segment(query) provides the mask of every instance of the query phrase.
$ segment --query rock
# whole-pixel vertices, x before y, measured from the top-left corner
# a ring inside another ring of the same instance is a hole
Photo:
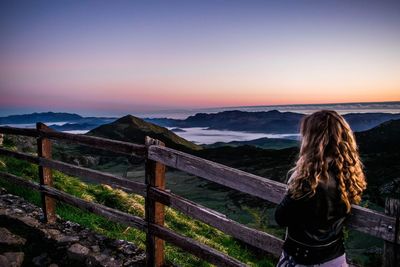
[[[24,212],[22,209],[17,208],[13,209],[13,211],[14,213],[23,214]]]
[[[11,267],[20,267],[22,264],[24,260],[24,256],[25,256],[23,252],[7,252],[2,255],[8,260],[9,264],[8,266]]]
[[[41,229],[42,233],[46,236],[46,238],[52,239],[51,238],[56,240],[60,238],[61,232],[55,229]]]
[[[96,253],[99,252],[100,252],[100,247],[96,245],[95,246],[91,246],[92,251]]]
[[[18,220],[22,221],[23,222],[28,226],[36,228],[39,228],[40,223],[34,218],[27,216],[21,216],[17,218],[19,219]]]
[[[60,235],[60,237],[59,235],[57,239],[56,237],[56,241],[57,241],[62,244],[68,243],[72,243],[77,242],[80,240],[78,236],[70,236]]]
[[[35,257],[32,259],[32,263],[36,266],[44,266],[48,265],[51,261],[51,259],[49,258],[47,253],[43,253],[39,255],[40,256]]]
[[[6,257],[2,255],[0,255],[0,267],[9,267],[10,265],[10,263]]]
[[[69,256],[73,259],[80,260],[84,259],[89,253],[91,251],[86,247],[78,243],[74,243],[68,250],[68,252]]]
[[[5,228],[0,228],[0,244],[5,245],[23,245],[26,243],[26,239],[23,238],[17,235],[15,235]]]
[[[104,254],[96,254],[95,256],[94,254],[94,259],[100,264],[105,261],[109,258],[109,256]]]
[[[85,157],[86,161],[85,159],[85,164],[88,166],[95,166],[99,164],[99,159],[100,158],[91,156],[87,156]]]
[[[111,260],[109,261],[103,264],[105,265],[102,266],[107,267],[118,267],[122,266],[122,262],[121,261]]]
[[[138,248],[132,243],[122,240],[116,240],[97,233],[74,222],[59,220],[54,224],[51,225],[40,222],[39,218],[43,213],[40,208],[27,202],[21,198],[7,193],[0,188],[0,221],[4,216],[10,221],[5,228],[0,228],[0,248],[5,248],[0,251],[5,251],[14,248],[13,246],[22,246],[28,242],[30,246],[34,246],[39,249],[36,255],[28,254],[7,254],[8,258],[0,252],[0,267],[12,267],[22,263],[26,266],[45,266],[56,267],[63,262],[76,261],[76,263],[88,266],[145,266],[145,252]],[[20,227],[27,230],[31,229],[35,234],[27,236],[13,234],[14,230]],[[3,244],[6,240],[10,240],[10,248]]]

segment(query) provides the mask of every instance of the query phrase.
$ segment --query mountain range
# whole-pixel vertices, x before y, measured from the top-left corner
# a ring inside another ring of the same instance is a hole
[[[298,132],[300,120],[305,114],[290,112],[281,112],[276,110],[256,112],[249,112],[236,110],[213,113],[198,113],[185,119],[155,118],[144,118],[145,121],[165,127],[178,127],[182,128],[193,127],[203,127],[211,129],[266,133],[285,134]],[[5,124],[32,124],[38,121],[45,122],[66,122],[62,125],[50,124],[52,128],[60,131],[81,130],[91,130],[103,124],[110,123],[118,118],[92,117],[83,117],[77,114],[69,113],[61,113],[47,112],[45,113],[36,113],[21,115],[15,115],[4,117],[0,117],[0,125]],[[370,129],[388,120],[400,119],[400,113],[395,114],[387,113],[350,113],[343,115],[354,131],[362,131]]]
[[[144,120],[160,125],[168,127],[178,127],[182,128],[189,127],[207,127],[211,129],[241,131],[265,133],[274,133],[278,134],[287,133],[297,133],[299,129],[299,123],[304,114],[291,112],[282,112],[275,110],[270,111],[250,112],[236,110],[213,113],[198,113],[185,119],[153,118],[148,118]],[[361,131],[369,129],[378,125],[383,122],[393,119],[400,119],[400,113],[395,114],[387,113],[350,113],[343,115],[354,131]]]
[[[40,113],[36,113],[17,115],[13,115],[2,117],[0,117],[0,125],[17,124],[34,124],[37,122],[46,122],[50,126],[55,129],[60,131],[75,130],[89,130],[94,128],[100,125],[114,121],[117,118],[109,117],[83,117],[79,115],[74,113],[54,112],[42,112]],[[62,125],[54,124],[50,123],[59,123],[62,122]]]

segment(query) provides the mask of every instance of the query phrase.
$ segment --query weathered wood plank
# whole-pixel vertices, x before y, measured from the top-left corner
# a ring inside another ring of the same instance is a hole
[[[215,211],[180,197],[174,194],[152,187],[148,193],[148,197],[153,198],[173,208],[178,210],[191,217],[206,223],[244,242],[253,246],[264,250],[274,255],[279,256],[282,250],[283,240],[264,232],[250,228],[228,218],[224,215]]]
[[[55,207],[56,203],[55,200],[48,196],[42,192],[41,195],[42,203],[42,207],[44,215],[44,220],[48,223],[56,223],[56,218]],[[37,148],[38,156],[42,158],[51,159],[52,155],[52,147],[51,140],[40,136],[37,140]],[[53,186],[53,178],[51,169],[43,166],[39,166],[39,177],[41,185],[45,185],[51,187]],[[38,132],[47,131],[50,129],[45,125],[41,123],[37,123],[36,126]]]
[[[111,221],[123,224],[137,228],[144,231],[147,229],[147,224],[142,218],[117,210],[111,208],[97,203],[91,202],[86,201],[63,192],[53,188],[46,186],[42,186],[41,191],[49,195],[58,200],[87,211],[102,216]]]
[[[181,235],[176,233],[169,229],[155,224],[149,224],[148,229],[150,233],[159,237],[196,256],[200,258],[218,266],[226,266],[243,267],[247,265],[231,257],[216,250],[198,242],[192,239]]]
[[[146,195],[147,186],[143,183],[141,183],[130,180],[114,175],[74,165],[54,160],[49,160],[43,158],[39,160],[39,164],[49,168],[58,170],[69,175],[75,176],[83,178],[89,178],[108,185],[112,186],[117,185],[124,188],[126,191],[144,196]]]
[[[396,224],[396,220],[394,217],[386,215],[380,212],[369,209],[356,205],[352,205],[351,217],[350,217],[347,225],[352,228],[358,231],[377,237],[390,242],[395,242],[395,236],[394,231],[390,231],[390,229],[394,229]],[[399,243],[399,240],[396,241]]]
[[[286,192],[287,186],[284,184],[223,165],[172,149],[154,145],[149,146],[148,157],[153,160],[158,161],[166,165],[186,172],[203,178],[208,180],[251,195],[256,196],[273,203],[279,203]],[[393,232],[387,231],[389,227],[395,228],[395,218],[391,217],[379,212],[367,209],[353,204],[352,212],[352,216],[349,222],[349,226],[357,230],[383,239],[387,241],[394,242],[395,236]]]
[[[8,157],[12,157],[17,159],[24,160],[31,163],[35,164],[39,164],[40,158],[36,156],[26,153],[14,151],[2,148],[0,148],[0,155],[6,156]]]
[[[148,232],[146,240],[147,266],[152,267],[160,267],[165,265],[165,253],[164,251],[165,247],[164,240]],[[146,159],[145,165],[145,175],[147,187],[147,194],[151,188],[156,188],[165,189],[165,166],[161,163],[148,159]],[[163,226],[165,218],[165,208],[162,203],[158,202],[154,199],[148,197],[145,202],[146,220],[147,222]],[[146,136],[145,141],[146,147],[153,145],[166,146],[160,141]]]
[[[11,183],[33,189],[43,193],[53,198],[79,208],[96,214],[104,217],[111,221],[132,226],[144,231],[147,231],[147,223],[142,218],[120,211],[111,208],[100,204],[83,200],[51,187],[42,185],[14,175],[2,172],[0,172],[0,178],[1,178]]]
[[[28,188],[38,191],[40,191],[40,184],[36,183],[33,182],[23,178],[16,176],[15,175],[3,172],[0,172],[0,178],[10,183]]]
[[[34,137],[38,137],[39,134],[38,133],[36,129],[32,128],[21,128],[4,126],[0,126],[0,133],[6,134],[17,135],[27,136]]]
[[[391,229],[395,234],[395,242],[391,242],[385,241],[384,245],[383,262],[383,267],[400,267],[400,246],[397,242],[400,238],[400,199],[387,198],[385,205],[385,213],[396,218],[395,228]]]
[[[274,203],[279,203],[286,191],[286,187],[284,184],[255,175],[217,163],[207,160],[182,152],[169,148],[153,145],[149,147],[148,156],[152,160],[158,161],[166,165],[189,173],[206,179],[211,181],[237,190],[246,193],[256,196]]]
[[[130,155],[135,154],[138,156],[144,156],[146,151],[144,145],[114,140],[99,137],[67,133],[54,131],[44,132],[43,136],[48,137],[46,138],[52,139],[90,146],[99,149]]]
[[[144,196],[146,195],[147,186],[143,183],[133,181],[114,175],[70,164],[50,159],[41,158],[25,153],[8,150],[9,149],[0,148],[0,155],[12,157],[30,162],[30,163],[39,164],[44,167],[55,169],[70,175],[79,177],[84,178],[89,178],[114,187],[118,186],[124,190],[130,193],[138,194]]]

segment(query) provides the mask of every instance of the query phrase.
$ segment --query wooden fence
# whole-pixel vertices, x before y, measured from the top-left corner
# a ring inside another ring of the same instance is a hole
[[[166,166],[178,169],[219,184],[260,198],[273,203],[279,203],[286,191],[286,185],[255,175],[166,147],[161,141],[146,137],[145,145],[135,144],[96,137],[58,132],[52,130],[42,123],[37,123],[36,129],[31,129],[7,127],[0,127],[0,133],[36,137],[38,149],[38,156],[0,148],[0,155],[13,157],[39,165],[39,172],[40,184],[25,179],[8,173],[0,172],[0,178],[12,183],[39,191],[42,196],[42,206],[46,221],[50,223],[56,221],[55,210],[55,200],[61,201],[74,206],[102,216],[112,221],[132,226],[146,232],[146,239],[147,266],[163,266],[165,262],[164,243],[166,241],[198,257],[218,266],[247,266],[241,262],[206,245],[172,231],[164,226],[165,206],[171,207],[193,218],[210,225],[235,238],[255,247],[277,256],[280,256],[283,240],[267,233],[246,226],[232,220],[220,213],[188,200],[165,190],[165,170]],[[114,175],[66,163],[52,159],[51,154],[52,140],[63,141],[76,144],[80,144],[127,155],[134,154],[145,159],[145,183],[136,182]],[[52,168],[73,176],[84,178],[90,178],[104,184],[146,197],[145,198],[145,219],[95,203],[86,201],[53,188]],[[398,266],[400,260],[399,253],[400,239],[399,222],[400,208],[399,201],[395,199],[388,199],[386,206],[385,214],[359,206],[353,205],[352,212],[348,226],[359,231],[384,240],[384,266]]]

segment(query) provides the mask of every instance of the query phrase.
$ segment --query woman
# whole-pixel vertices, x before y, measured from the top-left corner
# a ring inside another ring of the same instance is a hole
[[[347,266],[343,242],[343,228],[344,222],[351,210],[351,204],[360,202],[362,193],[366,187],[366,183],[354,136],[347,122],[336,111],[322,110],[306,116],[302,120],[300,128],[302,139],[299,157],[295,167],[290,171],[291,175],[288,184],[288,191],[284,198],[277,208],[275,214],[275,219],[280,226],[287,226],[286,236],[281,257],[277,266]]]

